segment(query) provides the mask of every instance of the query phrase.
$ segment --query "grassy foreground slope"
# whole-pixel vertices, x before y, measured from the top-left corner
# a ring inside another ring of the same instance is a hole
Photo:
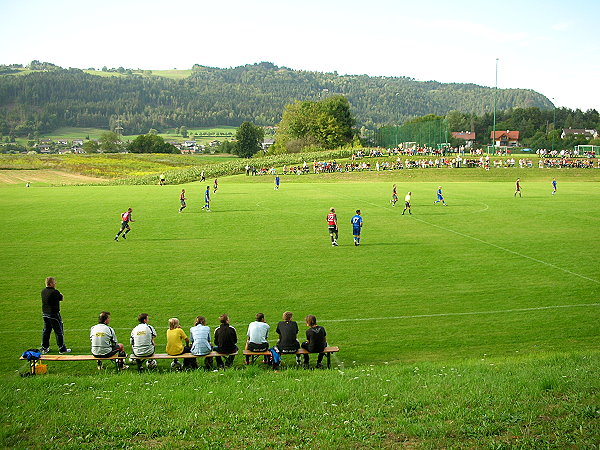
[[[596,448],[600,438],[599,354],[596,350],[590,353],[574,352],[570,355],[542,353],[528,356],[461,361],[448,364],[426,362],[409,365],[381,365],[316,372],[291,369],[276,373],[254,368],[213,373],[130,373],[89,376],[41,376],[34,378],[4,380],[0,406],[1,417],[0,440],[4,447],[53,448],[105,447],[284,448],[511,448]]]

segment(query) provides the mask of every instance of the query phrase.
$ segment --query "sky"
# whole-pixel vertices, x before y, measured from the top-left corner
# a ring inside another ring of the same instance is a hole
[[[121,67],[135,69],[190,69],[194,64],[225,68],[266,61],[293,69],[377,76],[405,76],[424,81],[472,83],[494,87],[505,88],[532,89],[548,97],[558,107],[600,110],[600,0],[481,2],[468,0],[440,1],[369,0],[276,0],[169,0],[0,0],[0,64],[27,64],[33,60],[50,62],[60,66],[82,68]]]

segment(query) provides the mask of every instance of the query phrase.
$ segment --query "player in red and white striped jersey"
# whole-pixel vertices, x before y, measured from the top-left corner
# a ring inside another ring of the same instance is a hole
[[[337,240],[338,236],[337,217],[333,206],[327,216],[328,230],[331,238],[332,246],[338,246]]]

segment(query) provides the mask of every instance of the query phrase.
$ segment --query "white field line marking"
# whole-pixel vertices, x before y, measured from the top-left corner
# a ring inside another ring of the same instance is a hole
[[[600,284],[600,281],[571,271],[558,266],[524,254],[519,252],[514,251],[490,242],[478,238],[435,224],[419,218],[411,217],[412,219],[441,229],[458,235],[466,238],[471,239],[507,252],[556,269],[581,278],[594,283]]]
[[[585,304],[558,305],[526,308],[502,310],[461,312],[412,315],[380,317],[360,318],[330,319],[320,319],[320,322],[335,323],[345,322],[368,321],[393,320],[430,318],[437,317],[467,316],[486,315],[526,312],[573,308],[600,307],[600,303],[589,303]],[[31,333],[31,330],[1,330],[0,334],[6,334],[18,332],[25,333]],[[83,329],[67,329],[67,333],[89,332],[89,328]],[[118,331],[129,331],[133,328],[113,328]]]
[[[455,234],[466,238],[471,239],[507,252],[539,263],[581,278],[594,283],[600,284],[600,281],[571,271],[541,260],[506,248],[479,238],[462,233],[415,217],[413,215],[409,215],[410,218],[421,222]],[[362,202],[387,210],[390,209],[377,204],[366,201]],[[347,195],[341,194],[343,196],[349,198],[356,198]]]
[[[525,308],[504,310],[488,311],[459,312],[453,313],[440,313],[430,314],[381,317],[346,319],[320,319],[320,322],[336,323],[341,322],[370,321],[381,320],[419,319],[424,318],[457,316],[469,316],[480,315],[501,314],[537,311],[567,308],[590,307],[596,307],[600,306],[600,303],[591,303],[589,304],[561,305]]]
[[[485,206],[483,209],[470,212],[464,213],[467,214],[475,214],[484,212],[489,209],[489,205],[485,204],[487,203],[479,202]]]

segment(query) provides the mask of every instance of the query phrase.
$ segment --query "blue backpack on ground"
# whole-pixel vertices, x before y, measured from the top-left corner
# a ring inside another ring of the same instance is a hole
[[[279,353],[275,347],[271,348],[268,350],[271,352],[272,360],[273,364],[279,364],[281,360],[281,357]]]
[[[35,360],[39,360],[41,356],[41,352],[37,349],[30,349],[23,352],[22,357],[28,360],[29,361]]]

